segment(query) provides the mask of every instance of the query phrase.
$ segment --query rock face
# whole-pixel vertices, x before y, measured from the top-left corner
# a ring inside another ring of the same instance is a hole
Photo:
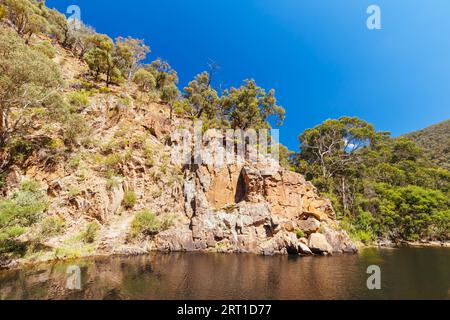
[[[186,216],[190,218],[190,224],[180,225],[158,235],[155,240],[155,249],[166,251],[176,251],[209,250],[221,252],[255,253],[265,255],[296,253],[294,254],[327,254],[357,251],[345,232],[339,229],[335,220],[335,213],[329,200],[321,197],[313,185],[305,180],[303,176],[277,167],[270,166],[264,167],[230,165],[220,169],[200,165],[194,172],[188,172],[185,185]],[[309,241],[298,240],[298,231],[309,236]],[[326,234],[318,233],[320,229],[325,230]]]

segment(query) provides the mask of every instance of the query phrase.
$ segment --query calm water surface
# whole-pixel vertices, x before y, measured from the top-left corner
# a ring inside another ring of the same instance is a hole
[[[75,261],[45,265],[17,271],[8,271],[0,272],[0,299],[423,299],[450,299],[450,249],[426,248],[422,249],[365,249],[358,255],[343,255],[328,257],[263,257],[251,255],[189,254],[155,254],[138,257],[116,257]],[[382,290],[371,291],[366,288],[367,277],[366,270],[369,265],[380,265],[382,273]],[[72,265],[78,265],[81,270],[81,291],[75,291],[66,289],[67,276],[67,268]]]

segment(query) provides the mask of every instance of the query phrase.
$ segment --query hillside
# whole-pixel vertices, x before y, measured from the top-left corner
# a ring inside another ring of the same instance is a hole
[[[314,186],[300,175],[270,164],[257,165],[244,159],[218,167],[205,162],[199,165],[184,165],[172,161],[173,151],[184,145],[176,131],[183,130],[192,131],[195,119],[205,120],[205,126],[220,127],[226,122],[231,126],[238,121],[241,126],[268,128],[267,117],[277,114],[281,117],[285,110],[276,105],[273,91],[265,91],[249,80],[240,88],[231,88],[223,103],[228,105],[227,114],[217,115],[212,103],[219,100],[218,94],[209,84],[209,72],[204,72],[188,85],[182,98],[177,86],[178,74],[165,62],[158,58],[150,64],[141,64],[150,50],[141,40],[126,38],[111,39],[87,26],[72,28],[62,15],[34,0],[6,1],[6,13],[0,29],[0,68],[2,75],[0,86],[0,104],[2,108],[0,151],[1,160],[0,237],[0,266],[14,267],[24,263],[98,255],[127,254],[141,254],[156,250],[165,251],[248,252],[267,255],[292,253],[301,254],[326,254],[356,251],[356,247],[338,224],[330,201],[319,194]],[[17,29],[15,18],[24,8],[15,6],[18,2],[31,8],[25,15],[25,27]],[[42,28],[27,25],[27,13],[40,23]],[[246,109],[232,111],[242,106]]]
[[[415,142],[422,148],[425,150],[426,154],[430,159],[434,163],[439,166],[446,168],[448,171],[450,168],[450,119],[440,123],[429,127],[422,130],[405,135],[405,137]]]

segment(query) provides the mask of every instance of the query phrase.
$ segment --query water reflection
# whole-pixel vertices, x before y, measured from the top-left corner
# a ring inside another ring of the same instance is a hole
[[[371,249],[362,251],[360,255],[344,255],[329,257],[262,257],[251,255],[187,254],[158,254],[136,257],[113,257],[53,264],[21,270],[0,273],[0,299],[411,299],[422,298],[449,299],[450,276],[448,271],[450,264],[450,249],[417,249],[383,250]],[[374,264],[379,265],[382,269],[382,290],[369,291],[366,286],[367,267]],[[71,265],[78,265],[81,270],[81,291],[68,290],[66,286],[67,276],[67,268]]]

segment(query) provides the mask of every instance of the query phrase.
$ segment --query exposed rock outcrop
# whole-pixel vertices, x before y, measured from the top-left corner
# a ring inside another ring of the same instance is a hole
[[[178,226],[157,236],[154,243],[158,250],[185,251],[198,250],[213,250],[221,252],[246,252],[267,255],[292,253],[309,254],[356,252],[356,248],[344,231],[340,230],[335,220],[335,213],[329,200],[320,196],[314,186],[298,174],[278,167],[270,166],[254,166],[246,165],[232,165],[219,169],[201,165],[194,171],[186,172],[193,177],[185,181],[186,214],[191,220],[190,225]],[[309,235],[309,243],[302,243],[298,237],[299,232]],[[318,233],[320,229],[327,234]]]

